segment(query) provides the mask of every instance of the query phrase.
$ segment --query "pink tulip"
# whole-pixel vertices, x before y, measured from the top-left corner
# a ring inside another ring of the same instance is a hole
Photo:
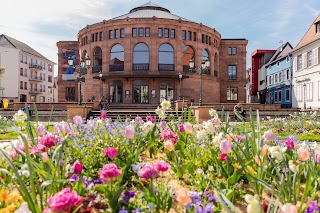
[[[184,124],[180,124],[179,127],[179,131],[181,132],[185,132]]]
[[[57,137],[59,136],[48,134],[42,137],[38,138],[38,143],[43,145],[47,147],[48,148],[49,148],[56,145],[56,144],[60,142],[60,139]]]
[[[115,148],[107,148],[105,149],[104,150],[104,156],[108,158],[112,159],[116,158],[118,154],[118,150]]]
[[[279,213],[298,213],[298,210],[296,206],[290,203],[288,203],[286,204],[281,207],[281,212]]]
[[[293,150],[294,148],[294,141],[290,139],[289,139],[285,141],[285,144],[288,150]]]
[[[100,115],[100,119],[106,119],[107,115],[106,111],[102,110],[104,111],[101,111]]]
[[[117,168],[117,167],[114,163],[110,163],[103,166],[102,170],[99,172],[99,176],[101,180],[106,181],[110,181],[115,179],[121,175],[122,171],[122,170]]]
[[[78,205],[82,199],[82,197],[78,195],[76,191],[71,192],[69,188],[66,188],[61,191],[57,193],[52,197],[48,199],[48,203],[51,210],[55,212],[68,212],[69,209]]]
[[[190,194],[188,189],[184,188],[182,188],[176,192],[176,199],[180,204],[185,206],[186,205],[191,202]]]
[[[83,165],[77,161],[73,164],[74,170],[74,174],[78,174],[77,175],[81,174],[81,173],[83,169]]]
[[[83,120],[81,116],[74,116],[73,118],[73,122],[76,126],[80,126],[83,122]]]
[[[40,135],[44,135],[46,132],[47,131],[46,128],[43,124],[40,124],[37,129],[38,134]]]
[[[267,155],[269,152],[269,148],[268,150],[269,146],[265,144],[261,149],[262,155]]]
[[[273,132],[271,131],[273,130],[268,130],[268,131],[264,133],[263,138],[265,141],[265,142],[269,142],[274,140],[275,137]]]
[[[166,129],[167,127],[167,122],[165,121],[161,121],[160,124],[160,128],[162,129]]]
[[[146,119],[148,121],[152,121],[150,122],[154,123],[154,118],[151,116],[147,116]]]
[[[308,149],[304,148],[305,147],[301,147],[297,150],[298,158],[299,156],[300,160],[305,161],[309,159],[309,154]]]
[[[137,124],[141,124],[143,121],[141,117],[137,116],[136,118],[135,116],[135,123]]]
[[[135,134],[135,130],[133,126],[130,125],[126,127],[125,130],[125,137],[129,139],[134,139]]]
[[[220,156],[220,160],[225,161],[227,161],[227,154],[225,153],[221,153]]]
[[[175,150],[174,149],[174,145],[171,140],[165,140],[164,143],[164,148],[168,150],[169,151]]]
[[[318,155],[317,154],[316,159],[317,164],[320,164],[320,155]]]
[[[141,180],[143,181],[147,181],[147,180],[159,178],[160,176],[157,169],[154,165],[146,165],[142,168],[141,173]]]
[[[184,125],[185,133],[188,134],[192,134],[193,130],[193,128],[192,124],[191,124],[188,122],[187,121]]]
[[[161,139],[161,141],[166,141],[164,140],[170,139],[173,144],[175,144],[176,143],[178,139],[178,135],[174,134],[170,129],[171,128],[167,128],[166,130],[160,133]]]
[[[220,144],[220,149],[222,153],[228,153],[232,151],[232,143],[228,140],[223,140]]]
[[[159,161],[161,162],[156,163],[156,167],[158,171],[164,172],[168,170],[170,168],[170,164],[168,164],[168,163],[164,161]]]
[[[48,154],[45,152],[43,152],[42,154],[41,152],[42,160],[44,163],[48,162],[49,158]]]
[[[246,136],[244,135],[237,135],[236,138],[238,142],[244,141],[246,138]]]

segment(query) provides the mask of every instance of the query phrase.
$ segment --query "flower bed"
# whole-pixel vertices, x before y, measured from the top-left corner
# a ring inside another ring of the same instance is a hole
[[[86,122],[79,116],[74,117],[73,123],[62,122],[55,125],[52,132],[48,132],[47,127],[39,123],[32,125],[29,121],[25,122],[26,135],[15,125],[15,121],[23,122],[26,118],[23,113],[18,112],[14,121],[1,122],[2,128],[10,128],[19,133],[20,138],[0,148],[0,188],[9,190],[18,189],[24,201],[28,204],[29,212],[123,212],[245,212],[255,213],[266,212],[316,212],[318,208],[319,190],[320,156],[314,153],[317,144],[299,140],[293,136],[276,140],[273,128],[281,128],[271,125],[272,120],[260,124],[259,120],[250,122],[249,127],[245,125],[232,126],[227,122],[221,123],[215,110],[210,110],[211,119],[200,124],[195,123],[187,110],[182,117],[177,120],[166,112],[170,107],[170,102],[164,101],[156,111],[158,118],[148,117],[145,120],[139,117],[132,121],[112,121],[104,117]],[[10,205],[0,195],[0,211]],[[282,125],[277,120],[274,125]]]

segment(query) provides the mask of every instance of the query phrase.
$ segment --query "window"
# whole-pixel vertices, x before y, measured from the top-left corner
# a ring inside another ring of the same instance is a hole
[[[23,68],[20,68],[20,76],[23,76]]]
[[[290,72],[288,68],[286,71],[286,80],[290,80]]]
[[[119,33],[119,29],[115,29],[114,32],[115,36],[114,34],[115,39],[118,39],[120,37]]]
[[[296,93],[297,101],[300,102],[302,101],[302,85],[297,85],[296,89]]]
[[[228,47],[228,55],[232,55],[232,47]]]
[[[277,63],[277,66],[281,65],[280,64],[279,60]]]
[[[102,49],[100,47],[96,47],[93,52],[93,62],[92,73],[97,73],[101,71],[102,69]]]
[[[197,39],[197,33],[195,32],[193,32],[193,41],[196,41]]]
[[[236,55],[237,53],[237,48],[235,47],[228,47],[228,54],[231,55]]]
[[[138,37],[144,37],[144,28],[139,28],[138,31]]]
[[[274,101],[277,102],[278,102],[278,91],[275,91],[274,94]]]
[[[302,55],[299,55],[297,58],[297,70],[301,70],[302,68]]]
[[[272,76],[269,76],[269,79],[268,84],[271,85],[272,85]]]
[[[313,83],[306,83],[308,84],[304,84],[305,90],[306,95],[305,96],[307,101],[313,101]]]
[[[184,29],[182,32],[182,39],[185,40],[186,40],[186,31]]]
[[[150,37],[150,28],[145,28],[145,37]]]
[[[161,38],[163,37],[163,29],[162,28],[158,28],[158,37]]]
[[[26,78],[28,76],[27,73],[27,69],[24,69],[24,74],[23,74]]]
[[[320,31],[320,21],[315,24],[316,26],[315,25],[316,29],[316,33],[317,35]]]
[[[124,49],[121,44],[117,44],[113,46],[110,52],[110,63],[109,67],[110,71],[123,71],[124,69]]]
[[[109,30],[109,39],[113,39],[113,30]]]
[[[215,53],[214,62],[214,76],[217,77],[218,77],[218,58],[217,53]]]
[[[209,54],[207,50],[205,48],[202,52],[202,61],[205,60],[210,60]],[[210,74],[210,67],[206,68],[208,69],[204,69],[202,73],[205,74]]]
[[[228,87],[227,90],[227,100],[230,101],[238,100],[238,89],[235,87]]]
[[[132,37],[135,37],[133,38],[137,37],[137,28],[132,28]]]
[[[94,38],[94,34],[92,34],[91,37],[91,42],[94,42],[95,36]]]
[[[27,90],[27,82],[24,82],[24,89]]]
[[[278,101],[281,102],[282,100],[282,93],[281,89],[278,93]]]
[[[169,44],[165,43],[167,44],[164,44],[160,45],[158,52],[158,70],[161,71],[174,71],[174,51],[173,47]]]
[[[282,80],[282,72],[280,72],[279,75],[279,81],[281,84]]]
[[[95,33],[95,41],[98,41],[98,33],[99,32]]]
[[[48,82],[52,82],[52,76],[49,76],[48,74]]]
[[[312,51],[309,51],[307,54],[307,67],[308,67],[312,66],[313,62],[312,64],[313,60],[313,56]]]
[[[32,102],[36,102],[36,96],[30,96],[30,101]]]
[[[145,70],[145,71],[149,70],[149,48],[146,44],[142,43],[139,43],[134,47],[133,52],[133,70],[137,71],[141,71]]]
[[[23,83],[24,82],[20,81],[20,89],[23,89]]]
[[[289,61],[289,57],[287,55],[286,60],[287,64]]]
[[[228,66],[228,80],[236,80],[237,76],[236,73],[237,75],[237,67],[233,65],[232,66]]]
[[[27,56],[24,56],[24,59],[23,61],[26,65],[27,61]]]
[[[100,32],[99,35],[100,41],[104,40],[103,39],[103,32]]]
[[[120,30],[120,38],[125,38],[125,30],[126,29],[122,28]]]
[[[182,63],[183,67],[183,72],[188,72],[190,71],[190,67],[189,64],[190,60],[193,60],[194,62],[194,49],[190,46],[185,46],[183,49]]]
[[[188,40],[192,40],[192,32],[188,31]]]
[[[279,83],[278,82],[278,74],[275,74],[275,84]]]
[[[175,29],[171,29],[170,36],[171,38],[175,38]]]
[[[205,36],[206,35],[202,34],[202,43],[205,43]]]
[[[164,36],[165,38],[169,38],[169,30],[170,29],[166,28],[164,30]]]
[[[285,93],[286,91],[285,95],[285,99],[286,101],[290,101],[290,91],[291,90],[287,89],[286,89]]]
[[[69,101],[75,101],[75,87],[67,87],[66,90],[66,100]]]
[[[206,34],[206,38],[205,43],[208,44],[208,36]]]

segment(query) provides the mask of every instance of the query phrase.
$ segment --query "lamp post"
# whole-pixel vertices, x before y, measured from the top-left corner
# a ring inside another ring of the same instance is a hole
[[[2,65],[1,62],[1,54],[3,53],[10,52],[7,50],[0,52],[0,87],[1,97],[0,97],[2,101],[3,96],[3,92],[4,88],[2,88],[2,78],[4,74],[5,70],[1,65]]]
[[[306,85],[304,82],[303,86],[304,90],[304,108],[306,111]]]
[[[80,66],[78,68],[74,67],[75,68],[75,72],[79,73],[79,78],[76,79],[78,80],[80,85],[79,86],[79,105],[82,105],[82,83],[83,79],[82,76],[84,73],[90,66],[91,62],[90,58],[84,58],[86,59],[81,59],[80,64]],[[68,61],[69,66],[73,66],[73,58],[69,56]]]
[[[200,91],[199,106],[202,106],[202,78],[203,72],[209,69],[210,67],[210,62],[208,58],[203,58],[201,64],[201,66],[199,67],[195,67],[195,63],[193,59],[190,59],[189,65],[191,70],[195,70],[196,72],[200,74]]]
[[[102,87],[102,75],[103,77],[102,71],[99,72],[100,86],[100,100],[102,97],[103,90]]]
[[[55,92],[54,94],[56,87],[56,83],[54,81],[53,88],[53,102],[55,102]]]
[[[179,73],[179,100],[182,100],[182,77],[183,77],[182,73]]]

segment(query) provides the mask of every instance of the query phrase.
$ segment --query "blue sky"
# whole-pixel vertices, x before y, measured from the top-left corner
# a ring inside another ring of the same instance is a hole
[[[320,5],[319,0],[196,0],[152,0],[152,2],[168,9],[174,14],[178,15],[198,23],[202,23],[219,31],[223,38],[246,38],[249,42],[247,49],[247,67],[250,67],[250,57],[252,52],[256,49],[275,49],[280,45],[279,41],[290,42],[292,46],[296,46],[314,20],[320,13]],[[148,2],[148,0],[43,0],[11,0],[0,3],[2,10],[0,14],[0,34],[5,34],[26,43],[49,59],[57,63],[57,51],[56,42],[61,41],[76,40],[78,31],[87,25],[109,19],[127,13],[134,7],[139,6]],[[57,73],[57,66],[55,66],[55,73]]]

